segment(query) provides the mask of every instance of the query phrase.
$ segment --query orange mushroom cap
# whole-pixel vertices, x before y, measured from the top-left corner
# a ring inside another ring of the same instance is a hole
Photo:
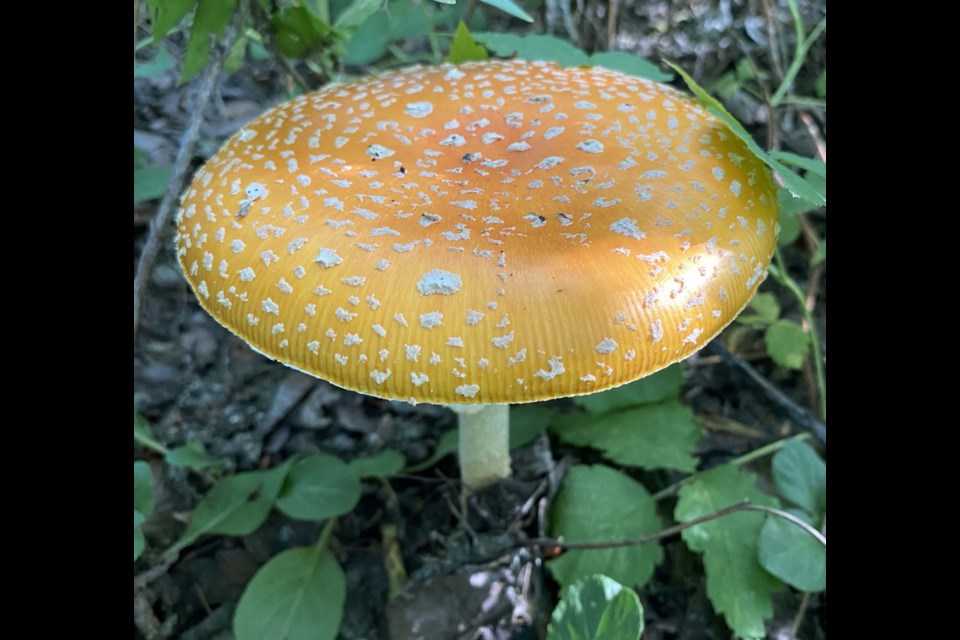
[[[629,382],[691,355],[726,326],[756,292],[774,251],[778,227],[776,189],[765,167],[727,127],[691,98],[667,86],[601,68],[563,68],[543,62],[491,61],[412,68],[350,84],[333,85],[278,105],[240,130],[195,176],[178,212],[176,242],[180,262],[204,309],[265,355],[343,387],[383,398],[440,403],[517,403],[590,393]]]

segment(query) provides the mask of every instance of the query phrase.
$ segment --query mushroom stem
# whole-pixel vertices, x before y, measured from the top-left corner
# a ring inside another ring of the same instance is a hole
[[[452,407],[459,415],[459,456],[462,482],[470,489],[479,489],[511,475],[509,448],[509,404],[492,404],[490,405],[458,405]]]

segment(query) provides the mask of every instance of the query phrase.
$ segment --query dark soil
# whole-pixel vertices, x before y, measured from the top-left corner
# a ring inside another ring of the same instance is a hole
[[[340,639],[542,638],[558,589],[543,566],[543,549],[516,549],[517,542],[545,533],[544,512],[567,464],[595,459],[591,452],[571,449],[543,435],[513,453],[514,478],[472,498],[462,514],[455,462],[450,456],[420,474],[391,479],[389,485],[369,481],[356,511],[340,519],[331,545],[347,576],[348,595]],[[455,426],[455,416],[446,408],[386,401],[352,393],[279,365],[257,354],[200,310],[169,249],[156,262],[146,291],[134,359],[135,400],[158,440],[168,447],[196,441],[232,471],[266,468],[304,452],[326,452],[347,460],[393,448],[412,465],[428,458],[441,435]],[[176,561],[166,566],[160,553],[181,535],[190,512],[210,486],[202,478],[166,464],[152,452],[135,446],[133,457],[151,461],[157,506],[144,527],[148,550],[135,564],[134,638],[230,639],[232,613],[243,588],[260,566],[279,551],[315,541],[320,525],[293,521],[274,514],[262,528],[243,538],[207,537],[182,552]],[[773,5],[782,38],[792,35],[788,12],[776,2],[725,0],[718,2],[625,2],[620,11],[617,46],[655,60],[669,58],[683,65],[706,87],[747,54],[760,65],[771,66],[764,4]],[[709,431],[698,447],[703,469],[804,429],[764,388],[709,348],[687,361],[684,397]],[[666,558],[640,595],[645,607],[646,640],[728,638],[731,634],[706,597],[701,560],[675,537],[664,542]],[[202,129],[196,167],[230,134],[284,95],[288,78],[271,59],[225,76]],[[135,83],[135,145],[147,151],[151,164],[171,164],[190,110],[196,81],[178,88],[175,72]],[[776,368],[766,357],[760,335],[751,335],[734,347],[740,361],[749,361],[763,377],[802,407],[814,406],[809,376]],[[411,580],[400,598],[389,600],[382,540],[383,524],[397,525],[403,562]],[[769,638],[786,638],[801,605],[801,594],[786,589],[776,596],[774,617],[768,624]],[[778,137],[783,147],[808,156],[815,152],[809,135],[792,113],[781,120]],[[737,116],[763,136],[766,113],[758,99],[741,91],[729,103]],[[811,597],[798,637],[812,640],[825,637],[824,596]],[[605,3],[586,3],[591,17],[580,22],[582,40],[605,44]],[[157,202],[134,209],[134,261],[136,266]],[[801,239],[785,253],[796,280],[808,286],[808,250]],[[644,482],[654,491],[677,479],[666,473],[643,475]],[[811,24],[825,13],[822,2],[800,3]],[[825,69],[825,44],[813,52],[808,68]],[[796,305],[769,280],[762,289],[776,293],[787,311]],[[823,318],[825,275],[819,277],[817,317]],[[674,500],[664,500],[660,514],[670,522]],[[183,44],[175,38],[166,44],[176,60]],[[823,112],[813,112],[824,133]],[[823,234],[821,217],[810,218]]]

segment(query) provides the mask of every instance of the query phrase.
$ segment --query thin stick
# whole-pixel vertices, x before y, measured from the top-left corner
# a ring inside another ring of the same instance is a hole
[[[236,25],[230,25],[219,46],[211,46],[210,59],[203,78],[195,92],[196,101],[186,128],[183,135],[167,190],[150,225],[148,238],[140,257],[134,282],[134,342],[140,321],[144,292],[148,283],[153,264],[159,252],[174,209],[180,194],[181,186],[187,173],[199,135],[199,130],[203,121],[204,113],[218,85],[227,51],[231,48],[237,31]],[[234,18],[235,22],[241,12],[237,12]]]
[[[689,528],[741,511],[752,511],[765,513],[779,517],[799,527],[814,538],[826,548],[826,537],[813,527],[790,513],[777,509],[744,501],[689,521],[666,528],[656,533],[634,539],[592,542],[567,542],[561,539],[547,538],[533,538],[517,546],[524,547],[540,546],[549,548],[558,547],[568,550],[585,550],[606,549],[638,546],[673,536]]]

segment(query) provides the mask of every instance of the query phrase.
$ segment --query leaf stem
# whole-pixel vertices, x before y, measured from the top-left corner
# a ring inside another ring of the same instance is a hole
[[[729,461],[724,464],[735,466],[741,466],[760,458],[776,452],[783,448],[787,443],[795,441],[803,441],[811,437],[810,432],[804,432],[791,437],[776,441]],[[652,496],[653,501],[657,501],[673,495],[682,487],[698,478],[705,472],[701,471],[689,475],[677,482],[666,487]]]
[[[134,429],[133,435],[134,441],[156,452],[165,457],[170,453],[169,449],[153,438],[138,432]]]
[[[801,16],[795,0],[787,0],[795,25],[797,41],[793,60],[777,90],[771,100],[771,104],[775,107],[781,104],[785,96],[792,86],[795,79],[806,59],[808,53],[813,44],[826,28],[826,17],[819,22],[809,35],[805,37]]]
[[[819,405],[820,417],[826,424],[826,393],[825,372],[819,337],[816,331],[812,311],[807,304],[807,297],[796,282],[790,277],[785,267],[781,253],[778,248],[775,253],[776,265],[771,264],[768,269],[772,277],[791,292],[798,301],[811,338],[811,346],[819,398]]]

